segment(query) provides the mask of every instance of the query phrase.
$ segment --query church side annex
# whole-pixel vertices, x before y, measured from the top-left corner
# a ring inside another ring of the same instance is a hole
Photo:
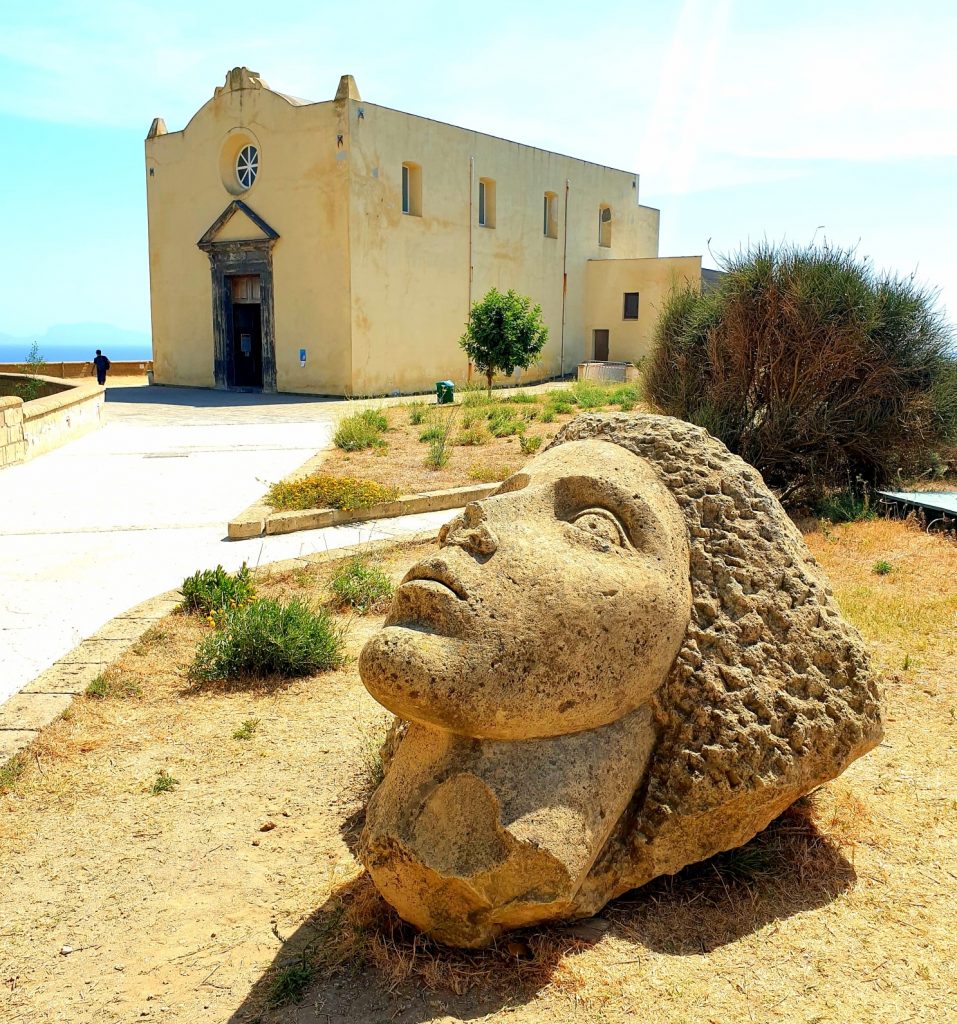
[[[465,379],[469,366],[458,343],[471,305],[492,287],[524,293],[541,306],[550,336],[540,362],[524,376],[527,381],[569,373],[585,359],[637,361],[649,350],[659,302],[675,284],[701,281],[701,256],[658,258],[659,211],[639,204],[639,176],[362,101],[353,76],[343,75],[334,100],[312,103],[273,91],[255,71],[233,69],[181,132],[168,132],[161,117],[154,120],[145,143],[154,367],[157,384],[337,395],[368,395],[429,390],[439,378]]]

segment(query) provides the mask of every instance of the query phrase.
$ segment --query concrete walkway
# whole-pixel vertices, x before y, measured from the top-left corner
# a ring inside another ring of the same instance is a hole
[[[285,475],[330,442],[334,422],[344,410],[342,400],[279,395],[248,395],[187,389],[113,385],[107,390],[106,427],[51,453],[0,472],[0,703],[8,698],[109,619],[150,596],[177,586],[190,572],[220,564],[232,570],[244,562],[257,565],[365,541],[435,528],[455,513],[443,512],[245,541],[226,541],[226,520],[262,495],[267,485]]]

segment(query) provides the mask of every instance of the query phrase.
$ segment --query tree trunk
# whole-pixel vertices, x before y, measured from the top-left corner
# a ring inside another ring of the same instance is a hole
[[[488,396],[491,400],[492,390],[493,374],[493,370],[490,369],[486,374],[487,380],[488,392]]]

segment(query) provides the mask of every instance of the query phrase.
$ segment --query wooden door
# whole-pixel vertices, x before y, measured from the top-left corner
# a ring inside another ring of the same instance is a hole
[[[593,331],[594,353],[593,360],[600,361],[608,361],[609,357],[609,329],[596,329]]]

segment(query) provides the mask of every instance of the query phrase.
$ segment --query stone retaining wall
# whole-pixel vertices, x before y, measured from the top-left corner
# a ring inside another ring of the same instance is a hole
[[[95,378],[92,361],[64,361],[48,362],[44,361],[43,368],[45,374],[52,377],[72,379],[89,377]],[[111,361],[110,376],[141,376],[153,368],[153,360],[129,360],[127,361]],[[22,374],[25,367],[20,363],[0,363],[0,374]]]
[[[3,426],[0,436],[0,467],[11,465],[50,451],[101,426],[105,389],[94,383],[76,383],[55,378],[37,377],[50,390],[56,389],[53,393],[26,403],[19,397],[0,398]],[[25,375],[3,374],[5,379],[26,379]]]
[[[23,403],[21,399],[16,397],[0,397],[0,468],[22,461],[26,458],[26,445],[23,432]]]

